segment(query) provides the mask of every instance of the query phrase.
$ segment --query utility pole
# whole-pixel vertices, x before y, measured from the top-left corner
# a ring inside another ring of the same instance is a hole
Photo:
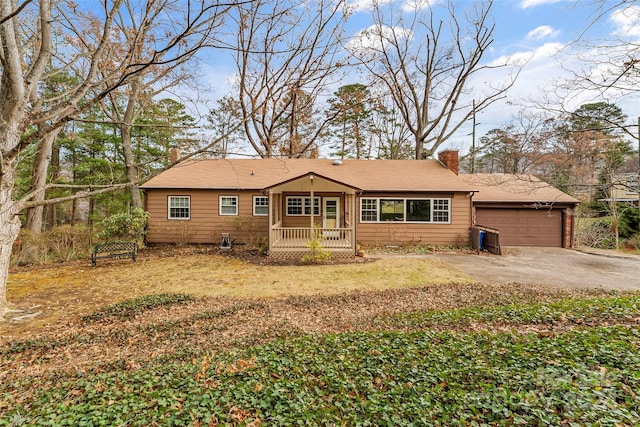
[[[475,154],[476,130],[476,113],[475,100],[473,100],[473,108],[472,127],[473,125],[472,134],[472,139],[471,162],[471,174],[475,174],[475,158],[476,152]],[[640,122],[640,117],[639,119],[639,124]]]
[[[640,215],[640,117],[638,117],[638,160],[637,181],[637,185],[636,190],[638,194],[638,205],[639,217]]]

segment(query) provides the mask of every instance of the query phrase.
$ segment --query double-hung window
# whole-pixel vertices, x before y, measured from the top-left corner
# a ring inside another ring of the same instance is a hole
[[[190,196],[168,196],[168,219],[190,220]]]
[[[288,216],[307,216],[311,215],[311,197],[288,196],[286,199],[286,211]],[[313,215],[316,216],[320,215],[320,197],[314,197],[313,202]]]
[[[449,208],[449,199],[434,199],[432,205],[432,222],[447,223],[450,221]]]
[[[219,196],[219,214],[222,216],[229,216],[238,215],[238,196]]]
[[[264,196],[253,196],[253,216],[267,216],[269,213],[269,198]]]
[[[362,198],[360,201],[360,221],[364,223],[379,222],[409,222],[432,223],[450,223],[450,199],[413,199]]]
[[[361,199],[361,222],[378,222],[378,199]]]

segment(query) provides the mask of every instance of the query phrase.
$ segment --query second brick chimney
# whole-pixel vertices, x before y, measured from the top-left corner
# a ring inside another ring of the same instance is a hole
[[[439,161],[443,163],[446,167],[452,171],[458,176],[459,170],[459,154],[458,150],[452,149],[448,149],[438,153],[438,157]]]
[[[181,152],[180,154],[180,149],[176,147],[171,147],[169,151],[169,156],[170,162],[171,164],[175,164],[180,160]]]

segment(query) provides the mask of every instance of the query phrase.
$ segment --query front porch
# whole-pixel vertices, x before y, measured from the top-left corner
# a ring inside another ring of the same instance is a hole
[[[354,221],[355,215],[355,199],[356,189],[351,187],[314,174],[307,174],[269,189],[269,255],[280,258],[293,258],[300,257],[309,252],[312,244],[317,242],[322,249],[331,252],[333,257],[355,257],[356,246]]]
[[[270,233],[270,255],[276,257],[281,258],[300,257],[310,250],[310,243],[313,239],[318,241],[322,249],[331,251],[336,256],[353,256],[355,253],[355,246],[352,228],[316,228],[286,227],[272,226]]]

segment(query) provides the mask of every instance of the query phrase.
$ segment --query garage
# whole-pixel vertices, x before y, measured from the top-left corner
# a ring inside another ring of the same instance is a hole
[[[459,175],[473,186],[475,190],[471,196],[474,214],[473,224],[493,228],[499,230],[500,246],[573,247],[573,215],[575,207],[579,201],[545,182],[531,175],[496,174]]]
[[[539,210],[532,209],[486,208],[476,207],[476,221],[477,225],[494,228],[500,230],[500,243],[504,246],[535,246],[562,247],[562,217],[563,213],[561,209]]]

